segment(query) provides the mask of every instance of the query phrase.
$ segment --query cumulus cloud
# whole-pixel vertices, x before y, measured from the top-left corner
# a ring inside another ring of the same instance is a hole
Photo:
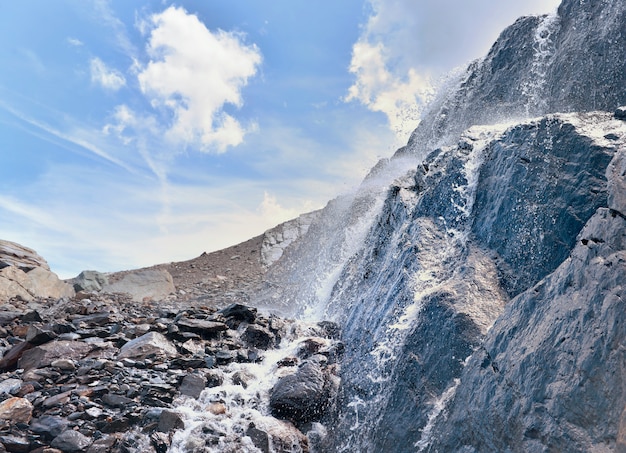
[[[228,147],[240,144],[247,130],[238,120],[224,110],[226,103],[239,108],[243,104],[241,90],[256,73],[261,60],[260,50],[254,45],[246,45],[243,41],[243,36],[235,32],[211,31],[194,15],[188,13],[182,8],[170,7],[161,13],[152,16],[140,25],[140,30],[149,34],[147,49],[150,60],[137,74],[141,90],[150,100],[154,107],[169,113],[172,118],[165,137],[175,143],[198,145],[202,150],[224,152]]]
[[[433,87],[444,74],[452,69],[484,54],[502,30],[521,15],[552,12],[560,0],[530,0],[523,2],[508,0],[446,0],[428,1],[406,0],[369,0],[370,14],[354,47],[349,71],[355,75],[355,81],[344,100],[361,102],[371,110],[386,113],[391,127],[401,139],[406,139],[413,128],[417,126],[422,108],[432,98]]]
[[[126,84],[126,79],[120,72],[107,66],[103,61],[98,58],[92,58],[90,62],[91,81],[109,90],[116,91],[125,86]]]

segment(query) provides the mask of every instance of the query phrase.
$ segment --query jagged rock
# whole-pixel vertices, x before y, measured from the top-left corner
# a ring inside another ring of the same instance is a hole
[[[18,366],[26,370],[50,366],[52,362],[58,359],[64,359],[79,360],[84,358],[93,348],[87,343],[79,341],[74,341],[57,340],[35,347],[24,352],[18,362]]]
[[[71,284],[76,292],[82,291],[93,292],[101,291],[109,282],[106,274],[97,271],[89,270],[82,271],[77,277],[66,281]]]
[[[244,332],[242,333],[241,338],[244,341],[250,346],[261,349],[266,350],[271,347],[275,345],[276,340],[273,334],[266,328],[255,324],[250,324],[252,325],[247,326]]]
[[[30,325],[26,334],[26,341],[36,346],[39,345],[44,344],[54,339],[58,336],[54,331],[34,325]]]
[[[32,249],[10,241],[0,240],[0,269],[9,266],[13,266],[27,272],[35,268],[39,267],[49,271],[50,269],[45,259]]]
[[[0,370],[10,370],[15,369],[19,361],[24,353],[34,347],[30,342],[24,341],[12,347],[9,351],[5,353],[2,359],[0,359]]]
[[[248,323],[252,323],[255,321],[257,314],[257,309],[240,304],[231,304],[218,312],[226,318],[231,318],[238,321],[243,321]]]
[[[30,425],[30,428],[34,433],[42,435],[47,439],[53,439],[68,429],[69,422],[63,418],[59,416],[44,415],[36,419],[33,419]]]
[[[18,391],[21,386],[22,386],[23,382],[21,379],[6,379],[0,382],[0,394],[4,393],[8,395],[10,394],[14,394],[14,392]]]
[[[18,397],[13,397],[0,402],[0,420],[7,420],[16,423],[29,423],[32,417],[33,406],[27,399]]]
[[[184,428],[184,422],[180,414],[174,411],[170,410],[163,410],[159,418],[158,427],[158,432],[168,433],[176,429]]]
[[[150,440],[152,445],[157,453],[166,453],[168,450],[171,443],[169,436],[165,433],[161,432],[155,432],[150,435]]]
[[[148,333],[128,342],[120,350],[118,357],[119,359],[128,358],[132,359],[143,358],[151,354],[163,355],[167,357],[175,357],[177,353],[176,347],[164,336],[157,332],[150,332]]]
[[[82,452],[86,450],[92,443],[92,440],[79,432],[74,430],[67,430],[55,437],[51,444],[52,447],[57,448],[67,453]]]
[[[141,302],[145,299],[152,300],[161,300],[176,292],[172,277],[166,269],[144,269],[143,270],[129,271],[118,277],[112,276],[109,277],[109,283],[102,286],[102,291],[109,293],[125,293],[130,295],[134,301]]]
[[[196,374],[187,374],[183,379],[179,390],[182,395],[190,396],[193,398],[198,398],[202,391],[206,387],[207,381],[206,377]]]
[[[26,437],[13,435],[2,435],[0,438],[0,443],[8,452],[13,453],[28,453],[30,450],[30,441]]]

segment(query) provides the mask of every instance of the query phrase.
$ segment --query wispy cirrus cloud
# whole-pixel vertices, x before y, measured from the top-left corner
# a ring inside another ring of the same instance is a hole
[[[115,69],[109,67],[99,58],[95,57],[90,60],[90,69],[91,81],[108,90],[117,91],[126,85],[126,80],[123,74]]]

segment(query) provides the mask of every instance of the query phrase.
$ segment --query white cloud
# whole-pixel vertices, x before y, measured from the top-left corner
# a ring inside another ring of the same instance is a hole
[[[116,91],[125,86],[126,84],[126,80],[120,72],[114,69],[107,67],[105,63],[98,58],[92,58],[90,62],[91,79],[93,83],[98,84],[104,88],[109,90]]]
[[[445,73],[486,53],[500,32],[518,17],[524,14],[551,12],[561,0],[530,0],[523,2],[511,0],[436,0],[426,1],[406,0],[369,0],[371,12],[359,38],[354,45],[350,70],[356,78],[345,99],[359,101],[371,110],[385,113],[392,129],[405,141],[412,129],[417,126],[422,107],[433,95],[433,87]]]
[[[247,130],[238,120],[224,110],[226,103],[239,108],[242,104],[241,90],[256,73],[261,60],[261,54],[255,45],[245,45],[240,34],[219,30],[212,32],[194,15],[188,13],[182,8],[170,7],[161,13],[151,16],[149,22],[142,22],[140,28],[150,33],[147,51],[151,60],[137,74],[142,92],[150,99],[153,106],[173,115],[173,120],[166,133],[166,138],[175,143],[198,145],[202,150],[224,152],[228,147],[240,144]]]
[[[76,38],[69,37],[68,36],[67,41],[70,45],[77,47],[80,47],[84,45],[84,43],[78,39]]]

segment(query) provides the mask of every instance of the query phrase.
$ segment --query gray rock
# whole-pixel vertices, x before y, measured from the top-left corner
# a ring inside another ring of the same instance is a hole
[[[267,329],[261,326],[253,324],[246,327],[245,331],[241,334],[241,339],[246,342],[249,346],[261,349],[266,350],[275,345],[276,340],[273,334]]]
[[[34,345],[40,345],[51,341],[57,337],[57,335],[54,331],[34,325],[31,325],[28,329],[26,336],[26,341]]]
[[[617,108],[614,113],[614,116],[616,119],[626,121],[626,106],[622,106],[618,108]]]
[[[168,433],[174,430],[184,428],[184,422],[180,414],[174,411],[166,409],[162,411],[160,415],[157,429],[159,432]]]
[[[122,347],[118,355],[118,359],[128,358],[131,359],[141,359],[151,354],[162,355],[168,357],[175,357],[177,353],[176,347],[164,336],[157,332],[150,332],[130,341],[123,346]]]
[[[11,453],[28,453],[30,450],[30,441],[25,437],[13,435],[0,435],[0,445],[2,445],[5,450]]]
[[[56,298],[71,297],[75,294],[73,288],[64,282],[58,279],[57,275],[46,269],[39,267],[34,268],[26,272],[14,266],[10,266],[0,269],[0,300],[6,300],[13,297],[18,297],[24,300],[29,301],[35,298]]]
[[[48,415],[43,415],[36,419],[33,419],[30,425],[30,429],[35,433],[42,435],[49,439],[52,439],[58,436],[65,431],[66,431],[69,424],[68,421],[61,417]]]
[[[60,359],[80,360],[87,356],[89,352],[93,349],[92,346],[84,342],[78,341],[55,340],[33,348],[23,353],[18,363],[19,367],[27,370],[46,367],[51,365],[53,361]]]
[[[76,292],[82,291],[95,292],[101,291],[103,287],[108,284],[108,276],[105,274],[97,271],[89,270],[83,271],[76,277],[67,281],[68,283],[72,285]]]
[[[67,453],[82,452],[86,450],[92,443],[92,439],[85,436],[79,432],[74,430],[67,430],[55,437],[51,444],[52,447],[57,448]]]
[[[198,319],[181,318],[176,324],[180,330],[193,332],[204,335],[211,336],[223,331],[228,330],[228,326],[222,322],[218,322],[206,320]]]
[[[208,380],[203,376],[194,373],[186,375],[183,379],[179,390],[182,395],[190,396],[193,398],[198,398],[206,386]]]
[[[626,149],[620,149],[615,155],[606,170],[606,177],[608,181],[607,187],[608,195],[608,207],[618,212],[622,215],[626,215]]]
[[[0,394],[4,393],[8,395],[12,394],[18,390],[24,382],[20,379],[11,378],[0,381]]]
[[[261,247],[261,263],[265,266],[270,266],[279,259],[290,245],[301,237],[306,234],[310,226],[319,214],[319,210],[309,213],[303,214],[295,219],[285,222],[267,231],[263,235],[263,239]]]
[[[608,448],[624,448],[622,427],[623,413],[626,402],[626,357],[620,345],[626,341],[626,312],[623,308],[623,284],[626,280],[626,220],[603,207],[592,217],[578,237],[578,242],[570,257],[549,276],[511,301],[503,315],[492,328],[483,347],[473,355],[464,372],[446,417],[441,417],[432,432],[429,451],[450,451],[470,447],[482,452],[509,451],[513,452],[548,451],[588,452]]]
[[[102,291],[110,293],[125,293],[130,295],[134,301],[141,302],[145,300],[161,300],[176,292],[172,277],[166,269],[144,269],[124,273],[118,280],[114,280],[111,275],[109,278],[109,283],[102,286]]]

